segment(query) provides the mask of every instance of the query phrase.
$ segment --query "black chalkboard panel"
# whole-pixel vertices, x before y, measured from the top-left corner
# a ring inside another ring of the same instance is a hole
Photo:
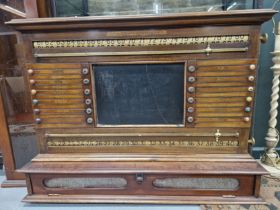
[[[96,93],[97,121],[98,125],[176,125],[183,124],[184,91],[184,64],[179,64],[137,64],[129,65],[125,64],[119,65],[94,65],[95,89]]]

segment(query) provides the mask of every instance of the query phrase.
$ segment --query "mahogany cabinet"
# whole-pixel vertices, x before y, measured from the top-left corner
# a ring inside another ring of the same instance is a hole
[[[25,64],[25,80],[29,85],[30,101],[32,105],[40,147],[40,154],[19,171],[26,174],[28,194],[23,201],[30,202],[86,203],[216,203],[257,203],[264,202],[259,198],[260,176],[267,173],[248,153],[248,149],[254,104],[260,40],[260,25],[271,18],[275,11],[262,9],[250,10],[221,11],[139,16],[45,18],[21,20],[13,20],[8,23],[21,33]]]

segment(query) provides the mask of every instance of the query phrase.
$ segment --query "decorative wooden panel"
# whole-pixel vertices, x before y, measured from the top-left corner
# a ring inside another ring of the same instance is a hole
[[[85,109],[92,106],[92,100],[91,96],[87,94],[84,94],[85,90],[91,90],[90,75],[89,67],[87,65],[79,64],[29,64],[27,67],[27,72],[30,85],[34,115],[34,121],[38,124],[38,128],[57,128],[86,127],[87,125],[86,121],[90,118],[92,119],[92,112],[86,115]],[[85,104],[86,100],[90,100],[91,102],[87,105]]]
[[[196,66],[192,66],[192,64],[188,63],[189,72],[192,71],[191,67],[195,68],[194,72],[189,73],[187,80],[187,84],[188,92],[190,92],[190,87],[194,87],[193,93],[187,93],[187,109],[190,113],[190,107],[195,107],[195,119],[187,121],[196,127],[240,127],[249,128],[251,124],[251,119],[253,107],[254,92],[255,94],[256,60],[252,59],[233,59],[231,60],[196,60]],[[194,97],[195,102],[189,101],[190,97]],[[194,77],[194,81],[189,81],[190,77]]]

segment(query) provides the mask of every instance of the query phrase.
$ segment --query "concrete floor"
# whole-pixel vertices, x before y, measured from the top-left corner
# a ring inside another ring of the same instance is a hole
[[[101,205],[87,204],[30,204],[22,203],[21,200],[26,194],[26,188],[0,188],[0,210],[48,210],[52,209],[59,210],[121,210],[144,210],[142,209],[149,210],[201,210],[200,206],[186,205],[125,205],[119,204],[105,205],[99,204]],[[0,170],[0,184],[4,179],[3,171]]]

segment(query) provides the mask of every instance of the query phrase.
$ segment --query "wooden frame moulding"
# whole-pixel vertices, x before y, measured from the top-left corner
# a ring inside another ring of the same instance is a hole
[[[16,172],[15,161],[13,154],[13,151],[11,143],[7,121],[6,116],[4,111],[4,107],[2,95],[0,90],[0,142],[3,158],[3,164],[5,167],[6,180],[1,184],[1,187],[25,187],[26,183],[24,179],[25,178],[24,174]]]

